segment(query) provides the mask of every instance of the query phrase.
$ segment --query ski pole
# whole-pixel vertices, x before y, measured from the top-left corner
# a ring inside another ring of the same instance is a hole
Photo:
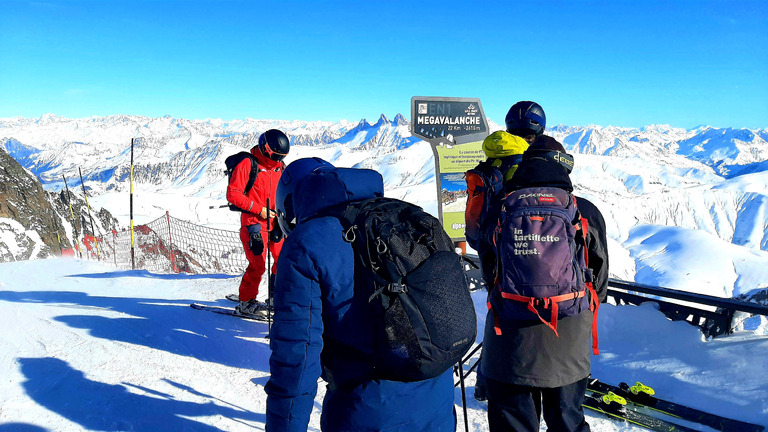
[[[461,360],[462,363],[469,363],[472,357],[478,350],[482,348],[482,341]],[[469,369],[466,373],[463,373],[463,375],[466,379],[479,365],[479,358]],[[460,381],[454,383],[454,387],[458,386],[460,383]]]
[[[268,318],[268,333],[267,338],[271,338],[271,318],[272,296],[272,274],[270,254],[271,254],[271,241],[270,206],[270,202],[269,198],[266,199],[267,217],[267,265],[268,287],[267,312]]]
[[[465,388],[463,368],[463,360],[460,360],[458,370],[461,390],[462,400],[462,405],[464,417],[465,431],[469,432],[467,412],[467,406]]]

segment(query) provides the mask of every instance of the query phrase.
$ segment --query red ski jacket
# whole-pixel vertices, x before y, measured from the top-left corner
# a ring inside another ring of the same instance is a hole
[[[251,159],[245,159],[234,168],[230,182],[227,188],[226,198],[228,202],[246,211],[241,214],[241,226],[245,226],[260,223],[266,229],[266,219],[262,218],[259,214],[266,205],[267,199],[269,199],[270,207],[273,211],[275,207],[275,193],[280,177],[285,166],[282,162],[276,162],[264,156],[258,148],[258,146],[254,146],[251,150],[251,154],[255,157],[258,163],[258,173],[252,187],[247,194],[243,193],[248,181],[251,169]],[[277,222],[273,217],[271,224]]]

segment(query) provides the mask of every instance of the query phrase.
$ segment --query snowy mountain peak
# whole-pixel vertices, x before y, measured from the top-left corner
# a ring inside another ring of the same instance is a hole
[[[46,113],[41,116],[37,121],[38,124],[43,125],[64,121],[68,120],[66,118],[58,116],[58,115],[50,113]]]
[[[370,127],[371,127],[371,124],[364,118],[358,122],[358,124],[351,130],[357,131],[361,131],[365,130]]]
[[[668,133],[672,132],[676,130],[682,131],[682,129],[674,128],[669,125],[663,124],[652,124],[639,129],[642,132],[651,132],[664,133]]]
[[[375,127],[380,127],[386,124],[390,123],[390,122],[386,116],[382,113],[379,118],[377,122],[374,126]]]

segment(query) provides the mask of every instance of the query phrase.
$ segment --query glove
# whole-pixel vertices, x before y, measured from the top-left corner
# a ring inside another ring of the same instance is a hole
[[[254,225],[249,225],[247,228],[249,235],[249,248],[256,256],[261,255],[264,251],[264,245],[263,240],[261,234],[261,227],[258,223]]]
[[[269,234],[269,238],[271,243],[277,243],[281,241],[283,237],[283,233],[278,224],[276,222],[273,227]]]

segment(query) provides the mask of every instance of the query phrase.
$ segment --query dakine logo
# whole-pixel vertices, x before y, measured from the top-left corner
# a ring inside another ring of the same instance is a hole
[[[466,108],[465,113],[466,115],[471,116],[475,116],[477,113],[477,107],[476,107],[472,104],[471,104]]]
[[[428,113],[428,104],[426,103],[419,103],[418,106],[418,114],[423,115]]]
[[[549,193],[530,193],[526,194],[522,194],[518,196],[518,199],[535,198],[539,198],[540,202],[545,200],[541,198],[548,198],[552,201],[549,202],[554,202],[554,195]]]

